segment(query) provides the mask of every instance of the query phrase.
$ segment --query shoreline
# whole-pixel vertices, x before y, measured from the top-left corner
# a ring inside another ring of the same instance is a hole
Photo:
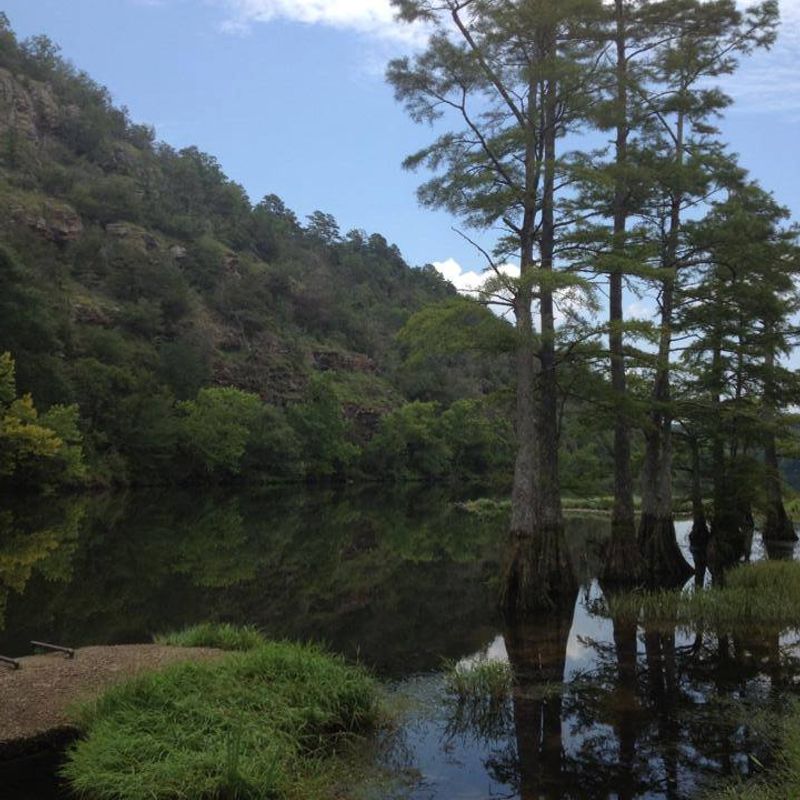
[[[179,647],[155,644],[94,646],[77,649],[72,660],[56,654],[26,656],[19,659],[20,670],[0,669],[0,762],[10,761],[67,744],[78,735],[78,729],[70,714],[71,707],[78,702],[92,699],[114,685],[135,676],[187,661],[206,661],[221,657],[224,653],[219,649]]]

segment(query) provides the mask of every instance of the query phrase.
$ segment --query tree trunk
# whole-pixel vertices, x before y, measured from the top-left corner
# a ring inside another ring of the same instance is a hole
[[[662,329],[657,370],[652,400],[653,404],[649,426],[645,433],[645,455],[642,479],[642,513],[639,530],[639,545],[645,564],[646,582],[651,586],[673,586],[684,582],[693,572],[680,550],[676,539],[672,506],[672,418],[670,413],[669,356],[671,341],[672,289],[671,279],[667,279],[664,284],[662,303]]]
[[[700,446],[696,436],[690,435],[689,439],[692,461],[691,469],[692,483],[691,496],[693,523],[690,535],[690,543],[693,550],[703,550],[707,547],[710,534],[705,512],[702,490],[702,477],[700,453]]]
[[[726,458],[725,447],[726,434],[721,399],[724,381],[722,362],[721,339],[717,336],[712,348],[711,379],[711,404],[714,423],[714,437],[712,446],[713,488],[713,514],[708,551],[708,562],[715,579],[721,580],[723,571],[741,559],[744,554],[746,545],[746,512],[743,508],[740,498],[741,487],[737,486],[732,475],[732,464],[734,459],[736,435],[735,429],[731,434],[731,458]],[[741,377],[737,377],[737,400],[741,384]],[[737,376],[741,371],[741,359],[737,367]]]
[[[766,517],[763,535],[764,541],[777,542],[795,542],[798,538],[792,522],[787,515],[783,501],[782,482],[777,454],[775,430],[776,407],[774,382],[775,356],[775,349],[769,341],[765,357],[765,374],[764,401],[767,429],[764,435],[764,455],[766,502]],[[771,327],[765,325],[767,334],[771,333]]]
[[[693,572],[682,554],[676,540],[672,504],[672,420],[670,408],[670,367],[675,283],[678,264],[678,248],[681,219],[682,192],[676,188],[672,193],[668,236],[662,262],[666,273],[661,283],[661,313],[659,347],[653,391],[650,424],[645,434],[646,448],[643,475],[643,504],[639,532],[639,544],[645,562],[646,580],[653,586],[674,585],[684,582]],[[683,165],[684,114],[679,111],[676,132],[675,164],[679,171]]]
[[[635,526],[631,461],[630,428],[626,406],[627,387],[624,352],[623,325],[624,321],[622,260],[625,254],[628,211],[628,192],[624,171],[628,158],[628,113],[627,36],[624,0],[615,0],[616,32],[616,99],[618,116],[616,132],[616,164],[619,171],[615,190],[612,270],[609,276],[609,341],[611,376],[614,407],[614,501],[612,513],[611,535],[606,551],[601,576],[606,584],[635,585],[644,579],[644,566],[638,546]]]
[[[540,512],[537,532],[539,575],[542,582],[539,594],[540,607],[559,606],[574,596],[577,585],[566,545],[560,486],[559,463],[558,391],[555,346],[556,340],[553,291],[546,283],[540,287],[541,340],[539,351],[540,370],[539,453],[539,488]],[[557,82],[552,79],[546,83],[544,102],[544,178],[543,183],[540,240],[541,270],[546,273],[554,269],[555,233],[555,192],[557,117],[556,99]],[[555,51],[555,31],[551,35],[551,49]]]
[[[517,451],[513,478],[510,541],[501,583],[501,609],[511,619],[536,608],[540,581],[537,541],[537,505],[536,491],[539,455],[538,450],[537,415],[534,389],[535,377],[535,362],[530,290],[521,289],[516,301],[517,352],[516,425]],[[523,258],[523,274],[532,267],[530,260]]]

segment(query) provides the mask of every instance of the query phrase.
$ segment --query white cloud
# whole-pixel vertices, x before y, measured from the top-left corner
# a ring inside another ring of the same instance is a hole
[[[464,271],[460,264],[454,258],[449,258],[444,261],[438,262],[432,262],[433,267],[460,292],[465,293],[473,293],[483,285],[489,276],[486,272]]]
[[[474,271],[464,271],[460,264],[453,258],[449,258],[443,261],[432,262],[433,267],[461,293],[475,297],[489,278],[495,275],[494,271],[490,269],[482,272]],[[501,302],[492,302],[487,306],[498,316],[505,317],[511,312],[508,304]],[[498,272],[511,277],[519,276],[519,266],[509,263],[498,266]]]
[[[732,111],[757,112],[800,112],[800,62],[797,55],[800,50],[800,0],[780,0],[781,25],[779,29],[778,41],[770,51],[759,51],[744,59],[736,73],[723,81],[723,86],[736,101]]]
[[[253,23],[266,23],[278,20],[325,26],[357,32],[377,39],[416,44],[424,39],[424,30],[421,26],[398,22],[395,18],[396,13],[389,0],[222,0],[230,10],[232,15],[224,24],[224,29],[231,32],[243,32]]]

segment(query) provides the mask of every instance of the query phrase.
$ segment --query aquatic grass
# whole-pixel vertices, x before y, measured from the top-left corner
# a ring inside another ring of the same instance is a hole
[[[479,740],[498,740],[507,734],[512,717],[512,709],[510,701],[513,684],[513,672],[509,663],[489,659],[484,656],[470,661],[451,662],[445,663],[444,686],[447,698],[446,704],[449,708],[449,717],[446,732],[449,737],[469,735],[474,736]]]
[[[462,703],[503,702],[509,695],[513,682],[513,673],[510,664],[501,661],[480,658],[469,662],[447,663],[445,667],[445,688],[448,693]]]
[[[565,512],[586,512],[608,514],[613,510],[614,500],[613,496],[604,496],[565,496],[561,497],[562,507]],[[510,513],[511,503],[508,499],[480,498],[459,503],[457,507],[466,512],[480,516],[492,517]],[[691,513],[691,505],[689,501],[682,500],[675,503],[673,509],[676,514]],[[636,511],[641,510],[641,498],[635,496],[634,504]]]
[[[215,661],[175,665],[161,672],[144,675],[111,689],[99,699],[82,707],[78,721],[86,736],[71,749],[62,772],[76,795],[94,800],[173,800],[177,798],[206,798],[216,800],[268,798],[323,797],[333,775],[342,776],[341,757],[380,721],[381,709],[377,685],[366,672],[314,646],[268,642],[246,652],[231,653]]]
[[[227,623],[202,623],[179,631],[172,632],[154,637],[155,643],[163,645],[186,647],[204,647],[230,651],[248,651],[264,645],[266,640],[259,630],[253,626],[237,626]]]
[[[771,734],[775,741],[772,756],[773,762],[766,771],[754,778],[739,781],[706,793],[703,800],[787,800],[800,797],[800,705],[796,702],[790,707],[790,713],[779,722],[773,718]],[[763,767],[762,763],[754,757],[750,757],[757,767]]]
[[[668,623],[691,628],[700,626],[712,628],[729,626],[744,627],[771,625],[781,628],[800,627],[800,563],[789,561],[764,561],[737,567],[727,574],[725,586],[685,591],[667,590],[648,592],[632,592],[612,595],[604,600],[604,612],[616,617],[627,617],[653,624]]]

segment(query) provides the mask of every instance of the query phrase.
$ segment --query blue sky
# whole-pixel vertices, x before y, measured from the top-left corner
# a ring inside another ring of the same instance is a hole
[[[128,106],[135,120],[154,124],[160,138],[177,147],[194,144],[217,157],[228,175],[244,185],[253,200],[275,192],[302,217],[318,209],[334,214],[344,231],[357,227],[381,233],[400,247],[410,264],[449,261],[449,278],[461,266],[465,271],[483,269],[479,256],[450,229],[455,223],[448,215],[419,208],[413,191],[421,177],[401,170],[403,157],[428,142],[432,132],[409,121],[382,79],[387,59],[412,47],[418,36],[393,22],[388,0],[0,0],[19,37],[44,32],[61,45],[64,55],[110,89],[117,102]],[[774,51],[748,60],[727,88],[738,100],[721,127],[743,164],[800,219],[800,0],[783,0],[784,22],[783,38]]]

